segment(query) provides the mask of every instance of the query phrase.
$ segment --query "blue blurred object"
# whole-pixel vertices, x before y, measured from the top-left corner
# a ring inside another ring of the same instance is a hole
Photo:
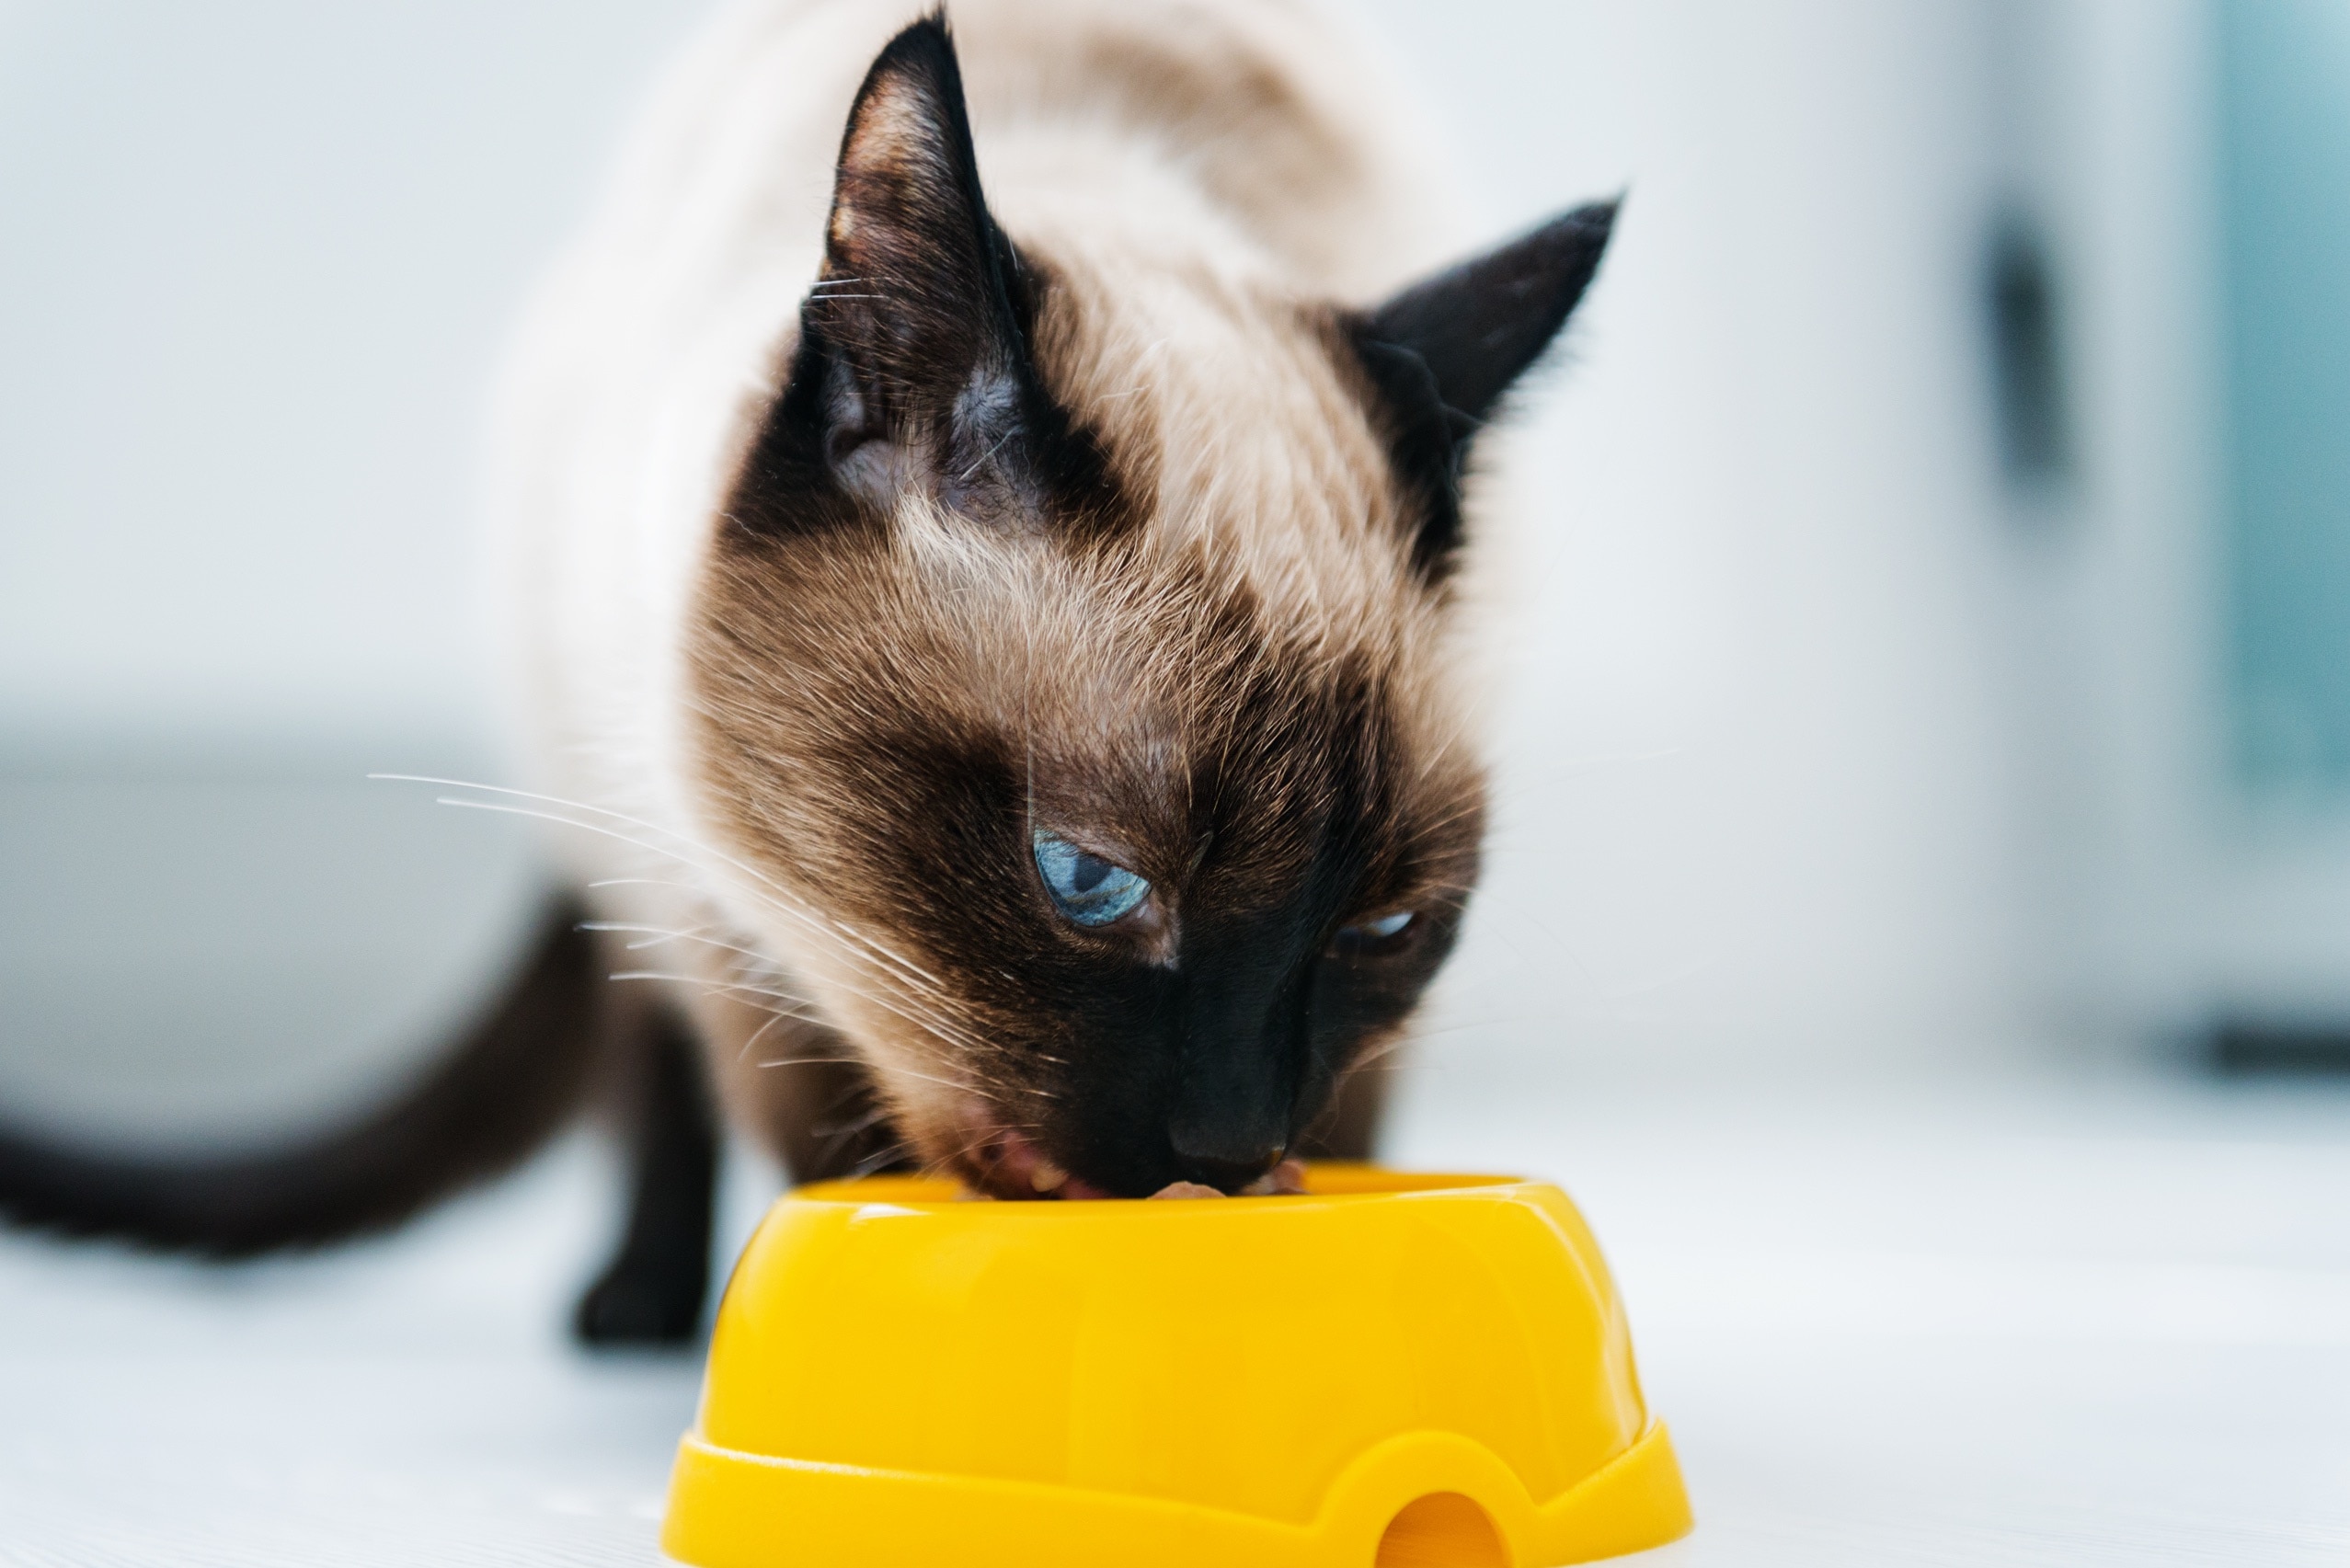
[[[2226,349],[2228,713],[2237,777],[2258,796],[2338,797],[2350,788],[2350,8],[2334,0],[2226,0],[2218,9]]]

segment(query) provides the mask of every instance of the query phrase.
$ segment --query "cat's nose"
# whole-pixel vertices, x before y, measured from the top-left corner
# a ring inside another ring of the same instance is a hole
[[[1178,1126],[1171,1129],[1171,1144],[1186,1179],[1226,1191],[1236,1191],[1261,1177],[1282,1159],[1287,1152],[1286,1145],[1237,1128],[1219,1130]]]

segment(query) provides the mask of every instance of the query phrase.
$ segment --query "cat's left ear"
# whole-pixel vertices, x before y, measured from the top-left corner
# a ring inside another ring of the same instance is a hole
[[[1416,284],[1350,323],[1353,346],[1381,401],[1399,475],[1424,502],[1412,552],[1422,572],[1438,577],[1460,542],[1459,483],[1470,445],[1513,384],[1551,346],[1594,277],[1612,230],[1619,204],[1611,200],[1580,207],[1513,241]]]

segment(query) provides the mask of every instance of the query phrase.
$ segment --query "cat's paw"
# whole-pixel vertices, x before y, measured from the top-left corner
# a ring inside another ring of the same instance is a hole
[[[574,1312],[573,1330],[578,1340],[590,1346],[623,1348],[682,1345],[693,1342],[700,1325],[704,1295],[703,1282],[681,1277],[679,1271],[647,1267],[624,1259],[612,1266],[584,1292]]]

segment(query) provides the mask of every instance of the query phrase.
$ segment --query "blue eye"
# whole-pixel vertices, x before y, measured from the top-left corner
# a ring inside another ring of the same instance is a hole
[[[1150,881],[1120,866],[1088,853],[1056,834],[1038,830],[1033,836],[1034,858],[1045,887],[1062,913],[1083,926],[1106,925],[1133,910],[1150,894]]]
[[[1381,941],[1397,936],[1410,925],[1415,917],[1413,911],[1402,910],[1345,928],[1342,936],[1363,941]]]

